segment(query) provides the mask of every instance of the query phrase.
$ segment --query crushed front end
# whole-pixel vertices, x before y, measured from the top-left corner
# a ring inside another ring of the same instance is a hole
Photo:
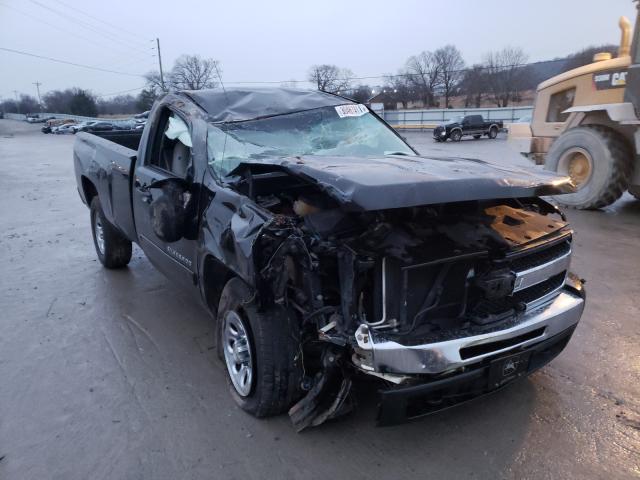
[[[260,303],[285,305],[299,320],[300,356],[305,371],[301,399],[289,412],[298,431],[351,411],[355,403],[350,392],[358,375],[374,376],[381,382],[380,424],[388,424],[430,413],[502,387],[544,365],[564,348],[584,309],[582,282],[569,273],[573,235],[563,215],[553,206],[537,197],[466,201],[368,211],[347,206],[310,181],[281,171],[258,166],[239,175],[235,188],[274,216],[262,226],[253,246],[257,293]]]

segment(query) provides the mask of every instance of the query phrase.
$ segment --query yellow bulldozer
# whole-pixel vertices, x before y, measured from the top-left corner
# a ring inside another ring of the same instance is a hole
[[[509,137],[522,153],[547,169],[570,176],[576,186],[576,193],[557,197],[559,203],[581,209],[597,209],[613,203],[627,190],[640,200],[640,27],[638,18],[633,32],[629,20],[623,16],[620,20],[622,35],[617,58],[608,53],[599,53],[594,56],[593,63],[562,73],[545,81],[538,86],[531,124],[511,124]],[[640,10],[639,2],[636,6]]]

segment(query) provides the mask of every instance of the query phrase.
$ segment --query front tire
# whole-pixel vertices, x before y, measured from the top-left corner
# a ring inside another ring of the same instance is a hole
[[[218,356],[226,368],[231,395],[239,407],[257,417],[277,415],[288,410],[301,395],[302,361],[299,342],[295,335],[298,330],[293,314],[282,306],[274,306],[264,311],[259,311],[253,294],[244,282],[237,278],[233,278],[224,286],[219,303],[217,319]]]
[[[584,126],[569,130],[561,135],[551,146],[545,160],[545,168],[571,177],[578,190],[574,193],[554,197],[559,203],[580,209],[596,209],[604,207],[616,201],[627,188],[631,177],[633,153],[624,138],[609,128],[598,126]]]
[[[111,269],[124,268],[129,262],[132,255],[132,243],[121,234],[105,217],[97,196],[92,199],[90,210],[90,215],[92,230],[94,244],[98,258],[105,268]]]
[[[461,141],[462,137],[462,132],[458,130],[454,130],[451,134],[450,137],[453,142],[457,142]]]

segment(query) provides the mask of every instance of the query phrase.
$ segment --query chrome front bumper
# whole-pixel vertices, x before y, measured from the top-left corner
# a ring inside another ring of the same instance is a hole
[[[385,338],[384,334],[363,324],[354,333],[360,352],[358,366],[363,371],[379,376],[385,375],[442,374],[478,362],[484,358],[535,344],[562,332],[578,323],[584,308],[584,296],[578,293],[582,287],[580,283],[579,289],[563,287],[554,299],[543,305],[525,312],[516,326],[494,332],[434,343],[415,345],[404,345]],[[483,352],[474,355],[460,354],[463,350],[467,352]]]

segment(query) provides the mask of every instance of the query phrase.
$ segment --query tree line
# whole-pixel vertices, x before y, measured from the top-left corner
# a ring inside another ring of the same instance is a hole
[[[376,94],[385,93],[375,101],[400,104],[407,109],[410,103],[419,102],[424,108],[451,108],[452,97],[461,97],[465,107],[478,107],[487,104],[497,107],[506,107],[520,100],[523,91],[534,89],[541,81],[563,72],[592,62],[594,53],[603,51],[615,54],[617,47],[613,45],[590,47],[562,58],[528,64],[528,55],[519,47],[508,47],[486,53],[481,62],[467,66],[460,51],[453,45],[447,45],[432,51],[423,51],[408,58],[403,67],[394,74],[385,75],[374,85],[364,84],[348,69],[326,64],[312,66],[306,79],[320,90],[344,95],[366,103]]]
[[[417,102],[427,108],[450,108],[452,97],[461,97],[465,107],[479,107],[487,103],[499,107],[505,107],[520,100],[523,91],[533,89],[543,80],[562,72],[591,62],[594,53],[604,51],[615,54],[618,48],[612,44],[586,48],[566,57],[527,65],[528,56],[521,48],[509,47],[486,53],[479,64],[467,65],[457,47],[449,44],[432,51],[423,51],[409,57],[397,72],[372,79],[359,79],[350,69],[328,64],[313,65],[309,70],[306,80],[319,90],[344,95],[364,104],[380,92],[384,92],[383,103],[400,104],[404,109]],[[55,112],[89,116],[136,113],[150,109],[156,99],[167,92],[178,90],[194,90],[220,87],[221,66],[217,60],[196,55],[181,55],[163,77],[156,70],[145,75],[146,86],[136,95],[126,94],[103,98],[86,89],[72,88],[47,92],[42,98],[42,105],[34,96],[22,94],[17,100],[10,99],[0,102],[0,111],[15,113]],[[297,81],[283,82],[282,86],[299,86]],[[362,80],[377,80],[365,84]]]

